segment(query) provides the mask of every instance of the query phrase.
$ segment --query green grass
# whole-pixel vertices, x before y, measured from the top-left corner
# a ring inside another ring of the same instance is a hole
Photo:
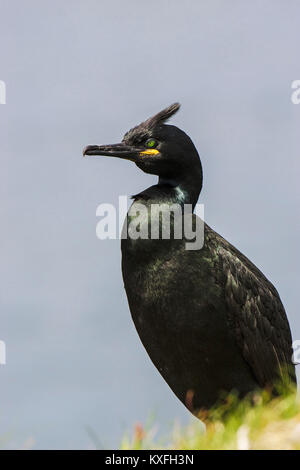
[[[300,450],[300,402],[293,392],[271,400],[266,391],[256,395],[252,399],[247,398],[240,402],[233,394],[223,400],[222,404],[202,414],[200,418],[205,421],[205,425],[200,421],[193,420],[189,425],[183,427],[175,425],[169,435],[159,439],[155,437],[154,427],[149,426],[136,425],[134,431],[129,435],[124,436],[121,445],[121,449],[137,450],[142,449],[217,450],[271,449]]]

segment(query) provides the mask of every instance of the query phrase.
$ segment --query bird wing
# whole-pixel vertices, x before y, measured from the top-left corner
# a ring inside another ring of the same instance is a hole
[[[217,254],[218,274],[217,282],[221,282],[225,290],[225,299],[228,315],[228,323],[236,338],[237,343],[244,357],[261,387],[273,384],[277,381],[285,381],[287,377],[289,381],[296,382],[295,368],[292,362],[292,337],[286,313],[277,291],[258,268],[245,256],[223,238],[206,225],[206,238],[211,249]]]

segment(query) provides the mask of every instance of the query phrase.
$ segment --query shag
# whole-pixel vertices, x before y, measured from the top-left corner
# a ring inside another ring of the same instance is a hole
[[[159,236],[123,237],[121,242],[123,278],[132,317],[139,336],[153,363],[175,394],[188,409],[196,414],[199,409],[206,409],[215,404],[223,394],[233,391],[242,396],[262,388],[274,389],[275,384],[296,384],[295,368],[292,361],[292,340],[288,320],[277,290],[251,261],[205,223],[204,228],[204,244],[200,250],[187,250],[185,235],[178,239],[173,232],[168,240],[162,237],[165,212],[172,213],[171,205],[195,207],[202,187],[202,167],[198,153],[190,137],[176,126],[164,124],[181,106],[175,103],[127,132],[121,143],[101,146],[92,145],[85,148],[82,154],[113,156],[133,161],[142,171],[158,176],[158,183],[133,197],[133,202],[123,229],[129,231],[129,225],[139,213],[139,229],[141,234],[150,231],[151,207],[160,205]],[[146,208],[146,216],[141,217],[141,205]],[[193,212],[191,216],[195,225],[197,217]],[[176,217],[173,213],[173,228]]]

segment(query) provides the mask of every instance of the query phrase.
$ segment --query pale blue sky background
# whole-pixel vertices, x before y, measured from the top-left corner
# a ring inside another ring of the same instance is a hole
[[[133,194],[152,184],[156,178],[144,174],[129,162],[105,158],[83,159],[80,152],[86,144],[117,142],[129,128],[175,101],[182,102],[182,108],[173,121],[192,137],[200,153],[204,168],[204,188],[199,202],[204,203],[207,222],[253,260],[278,288],[288,314],[295,340],[300,338],[299,299],[299,145],[300,107],[291,103],[291,82],[299,78],[300,0],[282,0],[138,1],[54,0],[45,2],[33,1],[0,0],[0,78],[7,84],[7,105],[0,105],[1,197],[1,257],[0,270],[1,304],[0,338],[7,344],[7,365],[0,368],[0,434],[11,433],[6,448],[16,448],[33,439],[35,448],[85,448],[93,446],[84,426],[92,426],[105,448],[117,446],[123,433],[138,421],[144,422],[154,410],[159,430],[166,430],[175,418],[187,423],[189,414],[168,388],[146,355],[131,322],[120,271],[119,241],[99,241],[95,235],[97,205],[102,202],[117,202],[119,194]]]

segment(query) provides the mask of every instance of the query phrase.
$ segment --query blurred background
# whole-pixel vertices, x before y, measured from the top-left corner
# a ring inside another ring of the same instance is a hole
[[[96,444],[105,448],[118,446],[122,435],[137,422],[145,423],[152,414],[160,433],[169,428],[176,419],[185,424],[192,418],[154,368],[140,342],[131,320],[121,276],[119,241],[96,239],[96,207],[103,202],[117,204],[119,195],[134,194],[154,183],[157,178],[144,174],[128,161],[100,158],[81,158],[84,145],[118,142],[127,130],[174,101],[179,101],[183,106],[172,122],[190,135],[199,150],[204,169],[204,186],[199,202],[204,203],[206,221],[252,260],[276,286],[286,308],[295,341],[300,338],[299,306],[299,141],[300,106],[291,103],[291,83],[300,77],[299,49],[300,33],[300,1],[260,0],[161,1],[55,0],[49,2],[0,0],[0,79],[6,82],[6,105],[0,105],[1,209],[1,246],[0,281],[1,306],[0,339],[6,342],[8,364],[0,366],[0,440],[5,448],[93,448]]]

